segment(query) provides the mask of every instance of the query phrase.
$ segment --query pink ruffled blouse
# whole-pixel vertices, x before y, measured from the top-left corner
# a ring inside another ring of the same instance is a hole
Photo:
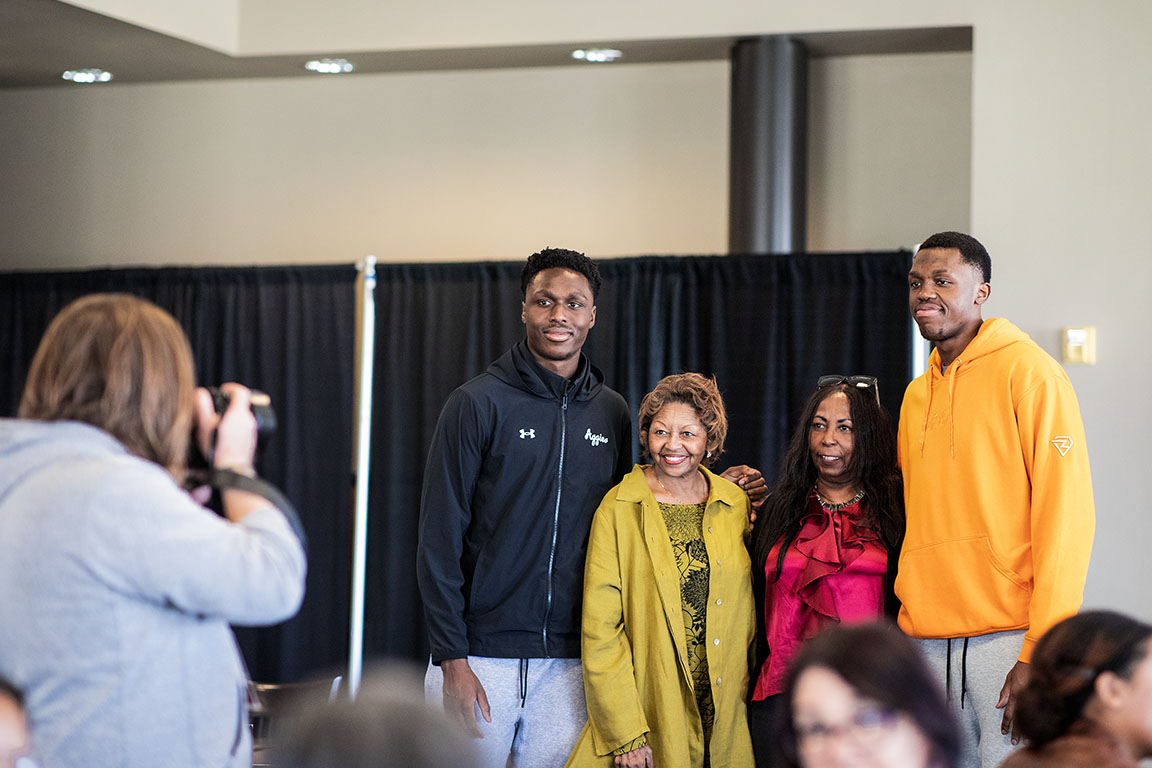
[[[777,542],[765,560],[765,626],[770,653],[762,666],[753,695],[755,701],[782,692],[784,679],[790,662],[804,642],[832,623],[848,623],[874,620],[882,616],[887,559],[887,553],[876,531],[859,523],[862,513],[859,501],[832,513],[824,509],[813,492],[809,496],[806,512],[799,531],[786,552],[779,580],[776,571],[781,542]]]

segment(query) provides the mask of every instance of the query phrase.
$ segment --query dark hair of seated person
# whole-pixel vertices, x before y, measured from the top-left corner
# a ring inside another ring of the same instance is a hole
[[[1072,727],[1087,716],[1086,708],[1096,691],[1097,682],[1101,675],[1109,673],[1128,680],[1137,664],[1147,656],[1152,626],[1113,611],[1089,611],[1067,618],[1050,628],[1038,641],[1033,651],[1028,682],[1017,698],[1015,721],[1018,732],[1028,740],[1030,748],[1037,749],[1069,732]]]

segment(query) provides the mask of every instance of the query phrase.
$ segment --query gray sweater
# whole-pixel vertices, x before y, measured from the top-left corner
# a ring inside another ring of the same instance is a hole
[[[25,691],[35,747],[45,768],[251,766],[251,743],[247,721],[244,667],[228,624],[271,624],[293,616],[303,598],[305,555],[283,516],[273,508],[257,510],[235,525],[196,505],[163,468],[132,455],[108,434],[83,423],[0,420],[0,672]]]

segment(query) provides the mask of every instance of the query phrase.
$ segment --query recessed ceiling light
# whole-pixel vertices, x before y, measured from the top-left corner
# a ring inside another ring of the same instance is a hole
[[[594,48],[590,49],[578,49],[571,52],[574,59],[595,63],[605,63],[614,61],[622,57],[622,51],[616,49],[600,48]]]
[[[76,83],[86,84],[107,82],[113,79],[112,73],[96,68],[85,68],[87,69],[71,70],[65,71],[62,75],[63,79]]]
[[[309,61],[305,63],[304,67],[311,71],[324,74],[338,74],[347,73],[353,71],[354,65],[346,59],[340,58],[324,58]]]

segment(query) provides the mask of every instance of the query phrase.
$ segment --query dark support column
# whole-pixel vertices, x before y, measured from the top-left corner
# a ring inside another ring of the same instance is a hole
[[[734,45],[732,53],[729,225],[729,253],[803,252],[806,248],[807,74],[808,55],[804,44],[784,36],[767,36],[740,40]]]

